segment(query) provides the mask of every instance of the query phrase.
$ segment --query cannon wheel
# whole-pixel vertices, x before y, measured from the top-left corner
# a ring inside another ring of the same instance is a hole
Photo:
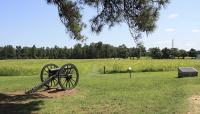
[[[78,83],[79,79],[79,73],[77,67],[73,64],[66,64],[62,66],[59,71],[58,76],[58,82],[62,90],[70,90],[76,87]]]
[[[41,71],[40,78],[43,83],[47,78],[48,78],[54,75],[49,74],[49,70],[51,69],[60,68],[55,64],[48,64],[44,66]],[[58,80],[59,79],[55,78],[47,84],[44,85],[48,88],[53,87],[54,87],[58,85]]]

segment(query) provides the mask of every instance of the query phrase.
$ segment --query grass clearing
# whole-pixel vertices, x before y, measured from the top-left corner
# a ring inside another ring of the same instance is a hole
[[[0,76],[0,111],[6,113],[21,113],[19,114],[28,113],[55,113],[66,114],[75,113],[83,114],[98,113],[141,114],[156,114],[154,113],[163,114],[170,114],[179,113],[183,114],[188,112],[189,105],[188,98],[194,95],[200,95],[200,77],[188,78],[177,78],[177,71],[163,72],[134,72],[130,80],[128,73],[105,74],[101,74],[97,71],[102,67],[100,66],[106,63],[106,60],[87,60],[78,61],[73,60],[70,62],[70,60],[30,60],[34,66],[29,65],[29,67],[33,67],[33,72],[34,72],[41,67],[40,65],[48,63],[49,62],[61,64],[68,62],[73,63],[77,65],[80,71],[80,81],[78,85],[75,89],[76,90],[76,94],[69,96],[54,98],[50,99],[37,97],[26,97],[20,100],[14,99],[12,101],[16,103],[11,103],[5,99],[13,98],[9,93],[12,92],[23,92],[27,89],[31,88],[40,82],[38,75],[8,76]],[[18,62],[22,65],[30,61],[25,61]],[[129,65],[122,62],[124,68]],[[107,60],[108,61],[107,65],[111,64],[112,60]],[[187,62],[184,64],[192,64]],[[129,60],[124,60],[128,63]],[[27,100],[30,102],[23,102]],[[135,62],[141,62],[140,60]]]
[[[81,81],[76,89],[77,93],[75,95],[51,99],[34,99],[34,101],[42,101],[43,103],[38,105],[40,109],[35,111],[41,113],[47,113],[51,112],[52,114],[57,112],[62,113],[108,113],[147,113],[152,114],[156,112],[160,114],[169,113],[183,113],[187,111],[187,98],[193,94],[193,91],[197,91],[200,87],[198,85],[200,81],[199,78],[187,78],[181,79],[175,78],[177,72],[156,72],[154,73],[134,73],[133,79],[129,79],[127,74],[113,74],[94,76],[89,76],[81,77]],[[13,76],[12,78],[8,77],[1,77],[0,80],[1,85],[0,88],[5,95],[8,92],[23,91],[27,88],[31,88],[35,84],[36,80],[38,80],[38,76]]]

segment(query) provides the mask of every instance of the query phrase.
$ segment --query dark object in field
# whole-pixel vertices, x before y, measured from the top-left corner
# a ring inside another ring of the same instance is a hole
[[[187,77],[191,77],[198,76],[198,72],[195,68],[191,67],[179,67],[178,70],[178,78]]]
[[[41,71],[40,78],[42,83],[39,84],[30,90],[24,93],[26,94],[30,94],[35,92],[45,86],[48,88],[59,86],[61,89],[62,90],[70,90],[76,87],[78,83],[79,79],[79,73],[77,67],[73,64],[66,64],[59,68],[57,65],[53,64],[48,64],[44,66]]]

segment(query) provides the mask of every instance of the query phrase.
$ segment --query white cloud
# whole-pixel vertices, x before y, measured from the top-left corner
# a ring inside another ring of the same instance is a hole
[[[200,33],[200,29],[193,29],[192,32],[195,33]]]
[[[173,14],[171,14],[167,17],[170,19],[174,19],[178,17],[179,15],[175,13]]]
[[[175,32],[177,30],[173,28],[166,28],[165,31],[168,32]]]

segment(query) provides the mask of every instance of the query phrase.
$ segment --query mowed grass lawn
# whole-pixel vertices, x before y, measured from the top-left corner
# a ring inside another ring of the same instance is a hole
[[[177,78],[177,71],[149,72],[133,72],[131,80],[128,73],[104,74],[99,73],[99,69],[101,66],[89,60],[81,60],[84,62],[82,64],[86,64],[85,69],[81,66],[81,61],[72,60],[77,63],[80,70],[80,80],[78,85],[75,89],[75,91],[72,95],[59,97],[55,98],[45,98],[30,96],[15,96],[9,95],[13,92],[15,93],[19,92],[21,93],[30,88],[31,88],[40,82],[39,75],[29,75],[31,74],[20,76],[0,76],[0,113],[18,113],[22,114],[33,113],[41,113],[48,114],[46,113],[59,114],[69,114],[73,113],[88,114],[98,113],[103,114],[107,113],[126,114],[175,114],[173,113],[183,114],[187,113],[190,109],[189,108],[189,103],[188,98],[194,95],[200,95],[200,77],[186,78]],[[40,63],[42,61],[50,61],[48,60],[32,60],[32,61]],[[61,63],[64,60],[53,60],[53,62]],[[5,61],[1,63],[5,65]],[[97,61],[103,61],[101,60],[94,60]]]

